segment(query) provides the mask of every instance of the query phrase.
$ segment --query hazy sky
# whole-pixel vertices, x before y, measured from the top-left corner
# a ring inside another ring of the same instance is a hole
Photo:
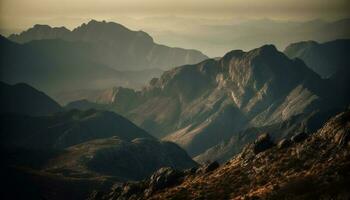
[[[125,18],[140,18],[154,16],[162,16],[166,15],[214,18],[267,18],[299,20],[318,18],[332,19],[345,17],[349,16],[349,0],[0,0],[0,12],[1,26],[4,28],[23,28],[29,26],[34,23],[49,21],[55,24],[60,24],[72,27],[78,23],[79,19],[94,18],[102,19]]]
[[[0,0],[0,33],[7,35],[14,32],[19,32],[30,27],[34,24],[48,24],[54,26],[65,26],[71,29],[91,19],[114,21],[121,23],[130,28],[138,30],[141,29],[150,33],[156,39],[154,40],[175,45],[178,43],[165,41],[158,35],[163,35],[169,32],[178,36],[185,33],[188,29],[195,29],[191,24],[207,26],[214,25],[231,25],[249,19],[261,19],[265,18],[278,20],[305,21],[313,19],[319,19],[332,20],[349,17],[350,0]]]

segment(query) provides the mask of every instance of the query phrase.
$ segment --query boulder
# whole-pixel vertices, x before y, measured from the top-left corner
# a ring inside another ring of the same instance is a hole
[[[142,188],[142,183],[140,182],[127,182],[129,183],[125,183],[122,189],[121,196],[124,197],[129,197],[134,195],[141,194],[144,190],[143,186]]]
[[[215,162],[212,162],[204,167],[204,172],[207,173],[212,171],[216,169],[220,166],[218,162],[217,161],[213,161]]]
[[[170,186],[176,184],[179,180],[180,178],[184,176],[184,173],[182,172],[169,167],[165,167],[160,169],[156,172],[150,177],[149,185],[149,189],[150,187],[152,191],[159,190]]]
[[[183,172],[187,175],[195,174],[197,172],[198,168],[199,167],[193,167],[189,169],[187,169]]]
[[[203,165],[196,170],[195,174],[202,174],[210,172],[216,169],[220,166],[218,162],[216,161],[212,161],[214,162],[208,162],[204,165]]]
[[[292,143],[290,139],[282,139],[282,141],[281,139],[277,145],[278,148],[281,149],[288,148]]]
[[[269,135],[270,134],[265,133],[265,134],[260,135],[256,141],[254,142],[253,149],[254,153],[257,154],[266,150],[274,146],[274,144],[271,139]]]
[[[301,132],[296,134],[291,138],[292,142],[297,143],[304,141],[308,136],[309,135],[304,132]]]

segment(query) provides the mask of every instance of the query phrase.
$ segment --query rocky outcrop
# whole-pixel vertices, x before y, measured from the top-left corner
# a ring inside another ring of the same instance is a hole
[[[177,183],[178,183],[179,179],[180,178],[184,176],[184,173],[180,171],[175,170],[169,167],[165,168],[162,168],[160,169],[150,177],[149,182],[149,186],[151,191],[155,191],[163,189],[171,186]]]
[[[112,187],[108,194],[106,194],[99,192],[93,192],[90,196],[90,200],[105,199],[103,200],[112,199],[116,199],[120,200],[125,199],[146,199],[154,194],[154,193],[167,188],[180,184],[183,180],[186,174],[182,171],[176,170],[172,168],[168,167],[164,167],[155,172],[150,178],[137,182],[127,182],[123,184],[119,184]]]
[[[295,143],[297,143],[301,142],[307,138],[308,136],[305,132],[302,132],[298,133],[291,137],[291,141]]]
[[[262,133],[254,142],[247,145],[243,148],[241,153],[239,155],[241,158],[248,161],[254,159],[258,154],[263,152],[275,146],[274,142],[273,142],[268,133]]]
[[[257,154],[266,150],[270,148],[275,145],[271,139],[269,134],[265,133],[265,134],[260,135],[256,141],[254,143],[253,150],[255,154]]]
[[[210,163],[205,166],[204,165],[203,171],[206,173],[210,172],[218,168],[219,167],[219,163],[217,161],[213,161],[215,162]]]
[[[292,143],[291,140],[287,139],[282,139],[282,140],[278,142],[277,147],[280,149],[288,148]]]

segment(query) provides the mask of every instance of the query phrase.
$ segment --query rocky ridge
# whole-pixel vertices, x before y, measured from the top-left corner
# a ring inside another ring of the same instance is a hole
[[[210,59],[195,65],[187,65],[175,68],[166,72],[158,79],[151,80],[149,86],[140,91],[132,91],[119,88],[113,97],[114,101],[107,104],[106,108],[119,112],[158,138],[175,142],[188,151],[191,156],[197,156],[223,141],[227,141],[234,136],[245,130],[276,125],[276,127],[285,122],[299,116],[299,128],[303,128],[304,121],[314,116],[315,112],[326,113],[344,106],[330,97],[331,86],[310,69],[299,59],[290,59],[272,45],[266,45],[259,48],[246,52],[235,50],[228,53],[219,60]],[[281,137],[286,135],[275,135],[272,137]],[[322,120],[317,124],[323,124]]]
[[[303,133],[299,134],[290,142],[288,146],[272,145],[270,138],[266,134],[253,143],[246,146],[242,152],[224,165],[204,173],[200,170],[190,170],[177,174],[183,174],[178,178],[172,178],[178,182],[169,184],[166,188],[160,188],[157,190],[148,190],[153,186],[152,178],[139,183],[134,183],[134,187],[138,187],[136,191],[126,194],[124,191],[128,188],[121,186],[113,189],[109,192],[98,193],[102,199],[287,199],[329,199],[333,198],[338,199],[346,199],[350,197],[350,193],[347,189],[350,175],[348,171],[350,165],[349,161],[350,151],[350,112],[346,111],[337,115],[328,121],[321,129],[309,136],[303,136]],[[262,144],[266,147],[260,151],[255,151],[255,149]],[[151,177],[163,174],[158,172]],[[161,171],[168,171],[170,173],[171,169],[164,169]],[[167,177],[164,174],[162,178]]]

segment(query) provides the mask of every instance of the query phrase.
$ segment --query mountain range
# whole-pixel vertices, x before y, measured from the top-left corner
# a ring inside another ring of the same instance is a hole
[[[71,31],[63,27],[59,28],[52,28],[46,25],[36,25],[18,35],[12,35],[7,38],[0,36],[1,81],[13,84],[21,82],[26,82],[55,98],[62,104],[78,99],[87,97],[99,90],[117,86],[136,88],[142,88],[151,78],[160,76],[164,69],[168,69],[175,66],[202,61],[208,57],[198,51],[176,48],[172,48],[154,43],[152,38],[146,33],[141,31],[132,31],[119,24],[110,22],[100,22],[93,20]]]
[[[8,37],[11,40],[18,43],[26,43],[35,40],[60,39],[62,40],[86,43],[90,46],[93,53],[92,61],[99,63],[111,68],[121,70],[152,69],[156,68],[161,69],[168,69],[179,65],[196,63],[208,57],[196,50],[188,50],[180,48],[172,48],[162,45],[156,44],[151,36],[142,31],[133,31],[118,23],[92,20],[91,21],[76,28],[71,31],[64,27],[54,28],[47,25],[35,25],[31,28],[19,34],[13,34]]]
[[[86,102],[77,102],[75,106],[96,107],[112,110],[120,113],[155,136],[164,140],[175,142],[185,149],[191,156],[203,162],[212,159],[224,161],[240,151],[247,142],[252,141],[264,130],[275,132],[272,137],[277,138],[290,137],[297,132],[302,131],[312,132],[318,129],[328,117],[345,108],[349,105],[347,89],[335,91],[338,87],[334,79],[323,79],[313,71],[300,59],[291,59],[271,45],[266,45],[247,52],[235,50],[228,53],[219,60],[210,59],[194,65],[186,65],[167,71],[158,79],[151,80],[148,86],[140,91],[134,91],[130,89],[119,88],[115,89],[110,101],[98,104],[93,104]],[[347,85],[349,79],[345,77],[341,85]]]
[[[287,46],[284,52],[288,57],[293,58],[299,58],[303,60],[310,68],[321,76],[325,78],[329,78],[339,71],[343,69],[348,67],[348,59],[350,52],[350,40],[339,40],[331,41],[324,43],[318,43],[314,41],[310,41],[295,43]]]

